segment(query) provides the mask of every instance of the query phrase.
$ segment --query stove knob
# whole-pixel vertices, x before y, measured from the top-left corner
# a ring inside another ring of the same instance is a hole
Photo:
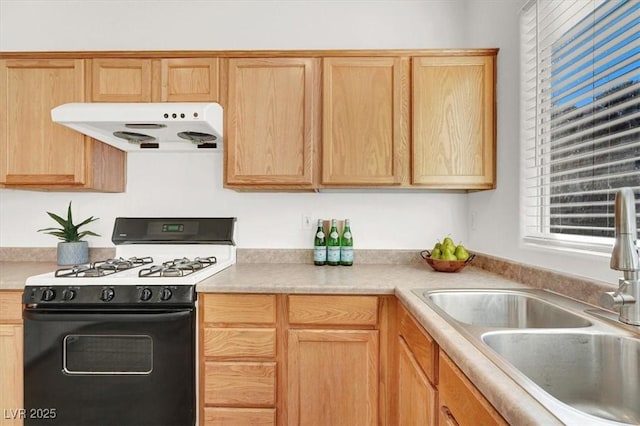
[[[73,289],[67,289],[63,291],[62,296],[63,300],[68,301],[73,300],[76,296],[76,291]]]
[[[142,301],[146,301],[150,300],[152,296],[152,290],[146,287],[142,289],[140,296],[140,300]]]
[[[172,296],[172,290],[166,287],[161,290],[160,298],[162,301],[166,301],[170,299]]]
[[[55,290],[49,288],[44,290],[41,296],[41,300],[44,301],[50,301],[54,299],[56,295],[55,292]]]
[[[100,295],[100,300],[101,300],[105,302],[111,301],[114,297],[115,296],[115,292],[113,288],[103,288]]]

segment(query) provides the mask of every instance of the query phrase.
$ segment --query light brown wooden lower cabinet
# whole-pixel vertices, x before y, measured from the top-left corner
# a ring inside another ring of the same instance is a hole
[[[23,408],[23,331],[21,305],[22,291],[0,291],[0,424],[8,426],[19,426],[23,424],[23,420],[18,416],[12,418],[11,413]]]
[[[474,426],[479,425],[488,426],[508,424],[489,402],[485,398],[446,354],[440,349],[439,356],[439,425]]]
[[[506,422],[409,312],[392,296],[344,295],[204,294],[199,297],[200,331],[200,426],[234,425],[323,426],[368,426],[505,425]]]
[[[290,425],[378,425],[378,331],[372,330],[289,330],[287,370],[288,370],[288,420]]]
[[[405,426],[433,426],[437,425],[436,406],[437,390],[429,381],[404,340],[400,338],[398,344],[398,394],[397,392],[399,410],[398,415],[398,424]]]

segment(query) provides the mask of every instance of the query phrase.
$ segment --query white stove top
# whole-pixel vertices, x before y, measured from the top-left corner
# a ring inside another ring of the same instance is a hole
[[[236,263],[236,247],[231,245],[195,244],[184,244],[180,245],[172,244],[130,244],[116,246],[116,259],[147,258],[153,258],[152,262],[144,264],[137,264],[128,269],[115,271],[101,276],[75,276],[71,271],[73,266],[59,268],[69,270],[70,275],[56,276],[56,270],[27,278],[26,285],[35,286],[82,286],[93,285],[97,286],[114,285],[135,285],[139,286],[150,285],[194,285]],[[154,274],[147,276],[138,276],[141,270],[162,266],[163,263],[184,258],[194,260],[198,258],[215,258],[215,263],[209,264],[192,272],[187,271],[184,276],[161,276]],[[80,268],[88,268],[90,265],[80,265]]]

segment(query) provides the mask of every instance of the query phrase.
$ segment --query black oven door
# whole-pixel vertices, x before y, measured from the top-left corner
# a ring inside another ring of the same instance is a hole
[[[195,309],[131,311],[110,310],[99,312],[94,311],[28,310],[24,312],[24,385],[25,425],[104,426],[191,426],[195,424],[196,401],[195,396]]]

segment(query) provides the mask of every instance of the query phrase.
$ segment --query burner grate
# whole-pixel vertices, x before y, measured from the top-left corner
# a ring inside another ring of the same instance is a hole
[[[193,260],[186,258],[181,258],[163,262],[162,265],[153,265],[149,267],[141,269],[138,273],[138,277],[181,277],[189,275],[208,266],[215,264],[218,261],[214,255],[209,257],[197,257]]]
[[[56,270],[54,276],[57,277],[75,277],[79,278],[90,277],[102,277],[126,270],[146,264],[153,263],[153,258],[149,257],[134,257],[126,259],[121,257],[119,258],[113,258],[94,262],[89,264],[81,265],[77,265],[67,268],[63,268]]]

